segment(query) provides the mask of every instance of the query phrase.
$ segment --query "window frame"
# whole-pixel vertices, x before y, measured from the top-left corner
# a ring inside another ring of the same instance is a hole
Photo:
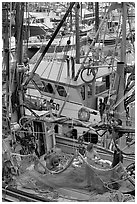
[[[55,85],[56,90],[59,96],[62,97],[67,97],[67,93],[65,87],[61,85]],[[61,89],[64,91],[65,95],[60,92],[59,87],[64,89]]]

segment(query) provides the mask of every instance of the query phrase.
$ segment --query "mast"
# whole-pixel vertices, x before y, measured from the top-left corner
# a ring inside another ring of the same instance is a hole
[[[19,90],[19,104],[22,105],[23,103],[23,90],[21,90],[21,86],[24,69],[23,60],[23,29],[24,13],[24,4],[23,2],[19,4],[20,8],[18,9],[19,13],[19,17],[20,21],[19,20],[20,26],[19,33],[18,38],[19,36],[17,44],[17,64],[18,62],[17,66],[18,78],[19,82],[18,86]],[[20,115],[23,116],[24,114],[24,110],[23,106],[20,106]]]
[[[9,3],[7,2],[6,2],[3,9],[4,14],[3,16],[4,32],[3,30],[4,36],[3,42],[4,48],[3,46],[4,50],[4,56],[5,54],[4,58],[6,67],[6,104],[7,112],[7,116],[9,116],[9,34],[8,36],[9,30],[8,15],[8,7]]]
[[[91,108],[94,109],[96,108],[96,99],[95,95],[96,89],[96,80],[95,78],[92,82],[92,93],[91,104]],[[95,2],[95,30],[96,34],[99,28],[99,2]],[[96,38],[96,43],[98,41],[99,33]],[[97,66],[97,61],[96,64]]]
[[[22,80],[24,67],[22,59],[23,57],[23,28],[24,10],[24,3],[18,2],[16,4],[16,14],[15,18],[16,26],[15,36],[16,40],[16,67],[14,67],[13,76],[13,83],[11,89],[12,94],[11,95],[11,101],[12,105],[11,114],[11,123],[13,123],[18,122],[19,118],[24,115],[24,111],[23,106],[21,106],[23,103],[23,90],[21,90],[21,82]]]
[[[122,15],[123,13],[122,20],[122,35],[121,50],[121,62],[127,63],[126,62],[126,26],[127,22],[126,24],[127,18],[127,3],[125,2],[120,3],[122,4]]]
[[[70,12],[70,32],[72,32],[72,9]]]
[[[96,33],[99,27],[99,2],[95,2],[95,29]]]
[[[81,1],[80,3],[80,16],[81,20],[80,18],[81,22],[82,24],[82,5],[83,5]]]
[[[17,47],[17,62],[18,64],[22,64],[23,52],[23,26],[24,10],[24,3],[17,3],[17,5],[16,12],[17,10],[16,17],[17,33],[16,37]]]
[[[118,89],[116,90],[118,90],[117,95],[117,99],[116,103],[117,102],[122,98],[124,97],[125,84],[124,67],[125,63],[126,65],[126,28],[127,12],[127,7],[126,2],[122,2],[121,4],[122,8],[121,7],[122,13],[122,34],[121,51],[120,62],[117,63],[117,79],[116,83],[117,83],[116,85]],[[123,113],[125,109],[124,108],[124,100],[122,100],[122,102],[117,106],[116,110],[119,114],[118,115],[121,113]],[[117,85],[118,83],[118,87]]]
[[[79,64],[80,62],[80,42],[79,27],[79,11],[80,7],[79,3],[76,3],[75,6],[75,21],[76,35],[76,63]]]

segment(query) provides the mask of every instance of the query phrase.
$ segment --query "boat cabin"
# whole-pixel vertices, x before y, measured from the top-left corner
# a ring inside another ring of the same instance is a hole
[[[94,125],[98,124],[100,120],[100,115],[98,109],[98,100],[102,95],[107,96],[107,92],[106,82],[96,80],[99,78],[106,77],[110,75],[111,71],[108,67],[99,70],[96,77],[95,88],[95,95],[94,102],[92,100],[92,83],[85,84],[82,80],[80,76],[77,81],[74,81],[74,76],[75,72],[80,68],[80,64],[75,64],[71,70],[69,66],[73,64],[71,59],[69,64],[65,61],[61,62],[57,61],[47,61],[43,60],[39,66],[34,77],[33,76],[33,81],[29,83],[26,96],[34,102],[40,105],[40,104],[46,107],[48,103],[51,103],[53,113],[57,116],[66,116],[71,118],[80,119],[84,121],[90,121]],[[30,69],[32,70],[34,65],[31,65]],[[96,103],[92,109],[93,105],[92,103]]]

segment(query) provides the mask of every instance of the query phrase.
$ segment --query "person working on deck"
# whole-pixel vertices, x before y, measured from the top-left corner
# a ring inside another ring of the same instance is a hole
[[[103,116],[105,108],[105,104],[102,100],[101,98],[99,101],[99,109],[101,120],[103,119]]]
[[[91,165],[93,165],[95,160],[99,160],[100,158],[99,154],[94,150],[94,148],[93,143],[89,143],[87,147],[85,155],[87,159],[87,162]],[[96,179],[95,172],[91,170],[91,168],[87,165],[86,165],[85,169],[87,184],[87,188],[88,186],[89,190],[91,190],[95,188],[94,185],[96,181],[94,180]]]

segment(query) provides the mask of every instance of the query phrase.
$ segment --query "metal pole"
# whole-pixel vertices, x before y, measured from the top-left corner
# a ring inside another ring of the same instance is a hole
[[[7,5],[6,20],[7,24],[6,22],[6,26],[5,41],[5,51],[4,49],[6,56],[6,95],[7,105],[6,103],[7,107],[7,116],[9,116],[9,34],[8,36],[9,31],[8,26],[9,26],[8,19],[8,3],[6,3]]]
[[[17,7],[16,12],[17,10],[16,16],[17,30],[17,34],[16,38],[17,42],[17,62],[18,64],[22,64],[23,50],[23,26],[24,10],[24,3],[22,3],[18,2],[17,5]]]
[[[19,67],[23,67],[22,56],[23,58],[23,28],[24,10],[24,3],[18,2],[17,1],[16,8],[16,48],[16,64],[15,71],[13,74],[13,79],[14,81],[12,87],[12,93],[11,97],[12,99],[11,104],[12,102],[12,107],[13,107],[16,103],[16,108],[15,110],[12,108],[11,115],[11,123],[18,122],[19,118],[24,115],[24,110],[23,106],[20,106],[20,108],[17,106],[23,104],[23,90],[21,90],[22,73],[20,71]],[[18,89],[18,93],[17,95],[17,91]]]
[[[96,99],[95,95],[96,91],[96,77],[92,82],[92,97],[90,103],[91,103],[90,107],[93,109],[97,108],[96,107]],[[97,32],[99,28],[99,2],[95,2],[95,31]],[[98,40],[99,34],[96,38],[96,43]],[[96,62],[97,64],[98,66],[98,62]]]
[[[79,28],[79,10],[80,6],[79,3],[76,3],[75,6],[75,21],[76,35],[76,63],[79,64],[80,62],[80,43]]]
[[[121,50],[121,62],[127,63],[126,62],[126,28],[127,22],[126,24],[127,16],[127,8],[126,4],[128,4],[126,2],[122,2],[122,15],[123,13],[122,18],[122,35]]]
[[[83,5],[81,1],[80,6],[80,14],[81,18],[80,16],[81,20],[81,24],[82,22],[82,5]]]
[[[72,32],[72,11],[70,11],[70,32]]]
[[[24,13],[24,5],[25,7],[24,3],[19,3],[18,13],[17,17],[19,17],[19,23],[17,43],[17,69],[18,85],[18,89],[19,99],[19,103],[20,105],[23,104],[23,90],[21,90],[22,73],[22,70],[20,73],[20,67],[24,68],[23,61],[23,29]],[[24,114],[24,107],[22,106],[20,106],[20,116],[23,116]]]
[[[95,2],[95,27],[96,33],[99,27],[99,2]]]
[[[126,27],[127,13],[127,9],[126,2],[122,2],[122,15],[123,13],[122,18],[122,34],[121,51],[121,62],[118,62],[117,65],[117,74],[119,82],[118,94],[117,95],[117,101],[115,102],[118,102],[123,96],[124,98],[125,83],[124,66],[126,62]],[[125,109],[124,106],[124,100],[117,106],[116,111],[120,113],[123,113]],[[123,125],[125,125],[125,121],[123,121]],[[125,116],[124,114],[123,116]]]
[[[8,15],[8,5],[9,3],[7,2],[5,3],[3,3],[3,9],[2,7],[3,17],[2,15],[3,20],[2,18],[3,24],[3,51],[4,61],[6,69],[6,104],[7,112],[7,116],[9,116],[9,37],[8,32],[9,34],[9,30],[8,26],[9,28]]]

